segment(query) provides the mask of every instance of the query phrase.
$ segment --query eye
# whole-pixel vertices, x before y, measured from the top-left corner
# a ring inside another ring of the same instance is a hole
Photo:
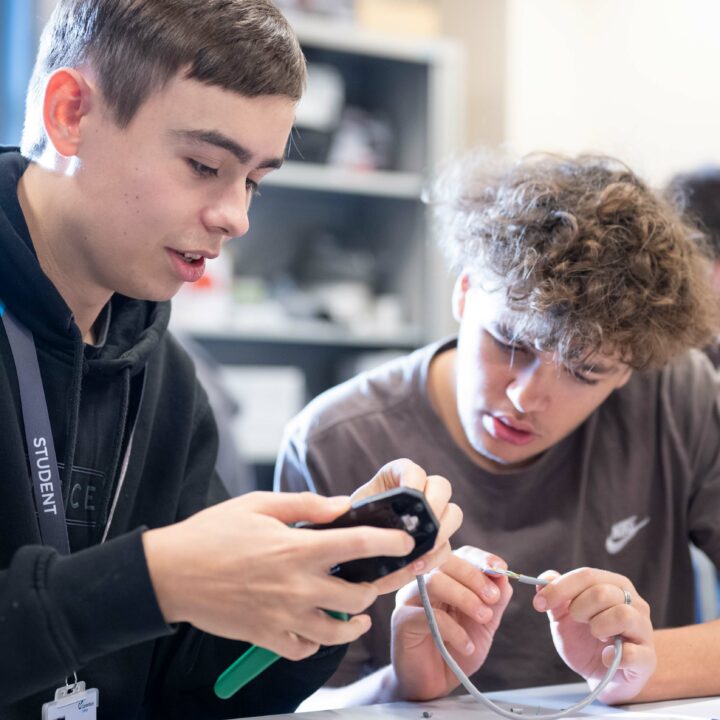
[[[211,177],[217,177],[218,173],[218,169],[210,167],[191,158],[186,158],[186,162],[196,176],[204,178]]]
[[[528,352],[524,346],[516,344],[511,344],[504,342],[497,337],[491,333],[488,333],[490,337],[496,346],[508,354],[523,353]]]
[[[567,368],[567,372],[576,380],[581,383],[590,386],[594,386],[598,384],[598,380],[592,379],[587,377],[578,371],[571,368]]]
[[[246,187],[249,193],[250,197],[260,197],[261,195],[259,188],[259,183],[248,178],[246,180]]]

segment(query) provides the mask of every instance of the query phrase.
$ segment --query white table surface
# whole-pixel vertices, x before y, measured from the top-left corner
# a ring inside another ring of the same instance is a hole
[[[278,720],[364,720],[368,719],[429,720],[497,720],[500,716],[487,709],[468,695],[461,695],[424,703],[401,702],[342,709],[268,716]],[[577,714],[567,718],[614,718],[628,720],[644,718],[648,720],[686,720],[697,718],[705,720],[720,720],[720,698],[699,698],[695,699],[651,703],[614,708],[595,702]],[[489,697],[506,709],[515,708],[518,713],[518,720],[561,709],[577,702],[587,695],[587,686],[582,683],[489,693]]]

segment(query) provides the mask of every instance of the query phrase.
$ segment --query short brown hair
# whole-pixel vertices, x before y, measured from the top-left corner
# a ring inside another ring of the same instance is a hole
[[[186,77],[236,92],[244,96],[281,95],[297,101],[303,92],[306,75],[305,60],[296,37],[283,15],[269,0],[60,0],[43,32],[35,67],[28,91],[22,150],[27,157],[36,158],[41,154],[47,141],[42,124],[42,99],[48,75],[62,67],[77,67],[88,61],[97,74],[100,87],[119,127],[126,127],[151,93],[161,88],[181,70],[187,68]]]
[[[618,160],[602,156],[567,157],[543,154],[529,156],[508,167],[476,154],[449,167],[437,183],[432,199],[441,227],[442,245],[455,267],[486,276],[488,269],[506,291],[509,307],[522,313],[517,336],[532,336],[535,343],[567,363],[598,352],[611,353],[635,369],[661,366],[690,347],[703,347],[717,331],[716,304],[710,289],[708,260],[702,249],[702,234],[683,220],[677,210]]]

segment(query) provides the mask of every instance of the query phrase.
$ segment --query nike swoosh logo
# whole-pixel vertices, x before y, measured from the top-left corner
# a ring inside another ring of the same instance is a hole
[[[650,522],[650,518],[648,517],[638,523],[627,527],[623,527],[621,537],[614,537],[612,533],[606,538],[605,547],[607,552],[614,555],[618,553],[635,537],[638,532]]]

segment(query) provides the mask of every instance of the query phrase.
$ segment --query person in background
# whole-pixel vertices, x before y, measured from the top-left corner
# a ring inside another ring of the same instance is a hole
[[[350,584],[328,574],[333,565],[356,557],[408,555],[414,543],[406,532],[370,528],[317,531],[289,527],[295,521],[328,522],[349,509],[350,497],[252,493],[208,507],[208,497],[226,498],[213,471],[217,452],[217,426],[190,359],[167,330],[170,299],[183,284],[197,281],[228,240],[248,232],[248,207],[260,181],[281,165],[306,75],[304,56],[286,20],[268,0],[59,0],[44,31],[28,96],[22,147],[0,149],[0,449],[3,489],[0,517],[0,714],[3,720],[40,716],[43,704],[75,677],[99,691],[100,716],[108,720],[153,717],[222,718],[290,711],[334,671],[348,643],[370,628],[366,609],[380,593],[396,589],[422,568],[430,568],[449,554],[448,538],[462,519],[445,478],[429,476],[410,461],[393,462],[365,477],[360,496],[404,484],[423,490],[442,523],[436,548],[411,566],[374,583]],[[294,662],[282,659],[229,700],[221,701],[212,694],[216,677],[249,647],[256,643]],[[348,623],[335,619],[321,609],[353,613]]]
[[[711,258],[712,264],[711,268],[712,286],[720,303],[720,167],[706,167],[695,171],[674,176],[668,184],[668,192],[680,206],[682,206],[689,221],[695,223],[703,231],[705,241],[703,246]],[[716,368],[720,367],[720,339],[716,338],[704,350]]]
[[[512,164],[498,164],[476,154],[449,165],[431,196],[443,247],[458,275],[451,304],[460,332],[348,381],[316,398],[289,424],[276,471],[276,489],[334,494],[347,491],[373,467],[400,453],[451,479],[465,518],[453,558],[429,576],[429,593],[440,614],[440,627],[455,656],[481,689],[494,690],[577,681],[579,676],[595,686],[612,658],[611,635],[623,635],[623,667],[601,698],[612,703],[720,693],[720,620],[695,626],[690,541],[720,566],[720,415],[718,378],[701,349],[717,331],[717,304],[708,281],[708,262],[698,247],[699,232],[620,161],[598,156],[568,157],[538,154]],[[363,702],[389,696],[425,699],[451,692],[458,684],[433,647],[414,586],[409,585],[393,600],[385,597],[372,608],[373,629],[353,644],[330,685],[302,708]],[[532,576],[553,567],[552,583],[537,593],[519,584],[511,596],[506,578],[494,578],[481,570],[492,562]]]

